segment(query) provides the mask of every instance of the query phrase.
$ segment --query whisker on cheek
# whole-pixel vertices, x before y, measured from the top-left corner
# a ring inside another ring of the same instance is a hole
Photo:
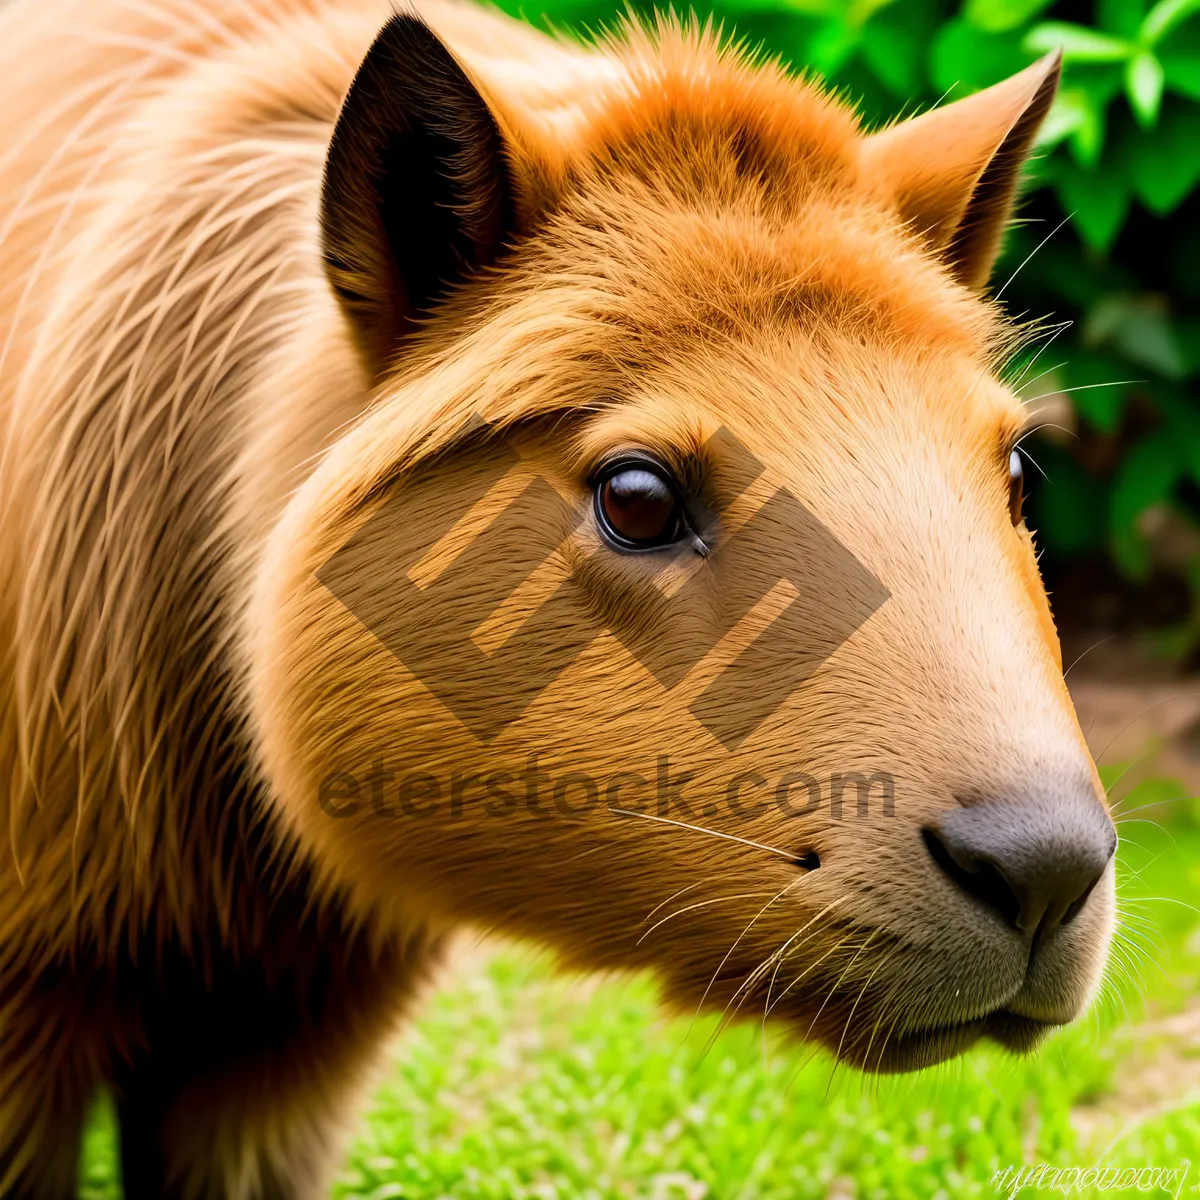
[[[796,854],[745,838],[670,818],[625,809],[611,808],[610,811],[620,816],[633,817],[677,827],[716,838],[734,842],[775,854],[791,862],[795,861]]]

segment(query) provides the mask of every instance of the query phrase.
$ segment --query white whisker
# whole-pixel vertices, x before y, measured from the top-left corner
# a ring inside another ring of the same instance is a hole
[[[1048,233],[1017,267],[993,297],[994,301],[999,301],[1009,286],[1017,277],[1024,268],[1058,231],[1062,229],[1074,216],[1073,212],[1065,217],[1057,226]]]
[[[661,816],[616,808],[610,808],[611,812],[623,816],[637,817],[651,821],[665,824],[741,844],[778,855],[792,862],[796,861],[796,854],[749,839]]]

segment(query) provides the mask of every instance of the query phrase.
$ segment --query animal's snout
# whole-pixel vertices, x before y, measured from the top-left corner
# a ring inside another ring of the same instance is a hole
[[[1074,794],[1041,799],[992,800],[961,807],[945,814],[921,832],[933,860],[955,884],[999,915],[1005,922],[1032,940],[1075,918],[1104,872],[1116,846],[1116,830],[1089,785]]]

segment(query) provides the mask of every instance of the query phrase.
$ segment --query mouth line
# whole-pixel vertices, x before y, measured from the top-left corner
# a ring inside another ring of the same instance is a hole
[[[958,1055],[983,1038],[988,1038],[1012,1053],[1021,1054],[1033,1049],[1056,1024],[1000,1008],[978,1018],[902,1033],[889,1038],[877,1060],[858,1064],[862,1069],[877,1073],[894,1073],[911,1071],[938,1064]]]

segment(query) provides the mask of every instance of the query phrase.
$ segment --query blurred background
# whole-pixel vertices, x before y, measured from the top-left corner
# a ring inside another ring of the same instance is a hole
[[[1018,1163],[1157,1168],[1177,1175],[1060,1189],[1070,1195],[1187,1195],[1200,1185],[1200,801],[1200,493],[1200,0],[721,0],[713,15],[752,45],[827,79],[873,124],[994,83],[1056,46],[1065,50],[1065,78],[994,284],[1011,313],[1055,326],[1012,369],[1013,384],[1046,426],[1026,441],[1029,506],[1081,720],[1106,778],[1121,831],[1121,929],[1108,982],[1093,1015],[1024,1061],[984,1049],[921,1076],[868,1081],[754,1026],[713,1038],[714,1022],[664,1017],[649,980],[563,980],[529,950],[465,942],[422,1020],[405,1035],[349,1161],[339,1195],[412,1200],[625,1200],[828,1200],[1037,1195],[1050,1187],[1014,1189],[995,1174]],[[609,27],[625,9],[613,0],[503,0],[509,11],[544,26],[583,32]],[[101,1113],[89,1142],[87,1197],[116,1197],[110,1121]]]

